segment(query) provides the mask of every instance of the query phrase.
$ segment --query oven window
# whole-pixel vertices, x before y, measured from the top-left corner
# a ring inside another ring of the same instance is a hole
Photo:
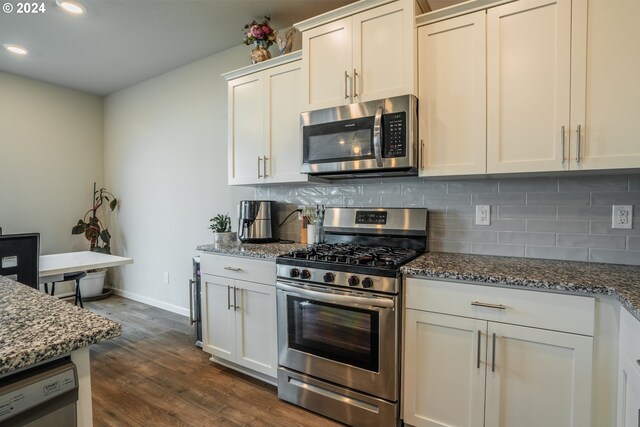
[[[342,161],[354,161],[373,158],[373,118],[354,119],[345,121],[314,125],[303,127],[303,154],[305,163],[324,163]]]
[[[379,312],[313,301],[302,297],[287,296],[288,323],[288,344],[290,348],[294,349],[375,372],[379,372]]]

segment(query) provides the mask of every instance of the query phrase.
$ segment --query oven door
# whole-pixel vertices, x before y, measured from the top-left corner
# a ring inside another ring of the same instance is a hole
[[[278,280],[277,285],[279,365],[312,376],[392,401],[398,400],[399,376],[398,353],[399,343],[398,336],[399,312],[397,297],[342,291],[327,287],[294,283]]]

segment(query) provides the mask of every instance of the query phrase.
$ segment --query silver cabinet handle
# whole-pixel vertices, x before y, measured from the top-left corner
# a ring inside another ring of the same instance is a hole
[[[257,176],[258,178],[262,178],[262,176],[260,172],[260,168],[261,156],[258,156],[257,161],[257,166],[258,172]]]
[[[354,98],[357,98],[359,96],[357,92],[357,82],[358,74],[355,68],[353,70],[353,94]]]
[[[234,311],[236,311],[240,308],[237,304],[237,294],[238,288],[234,287],[233,294],[233,301]]]
[[[230,292],[231,286],[229,285],[228,286],[227,299],[228,307],[228,311],[232,306],[230,300]]]
[[[497,304],[485,303],[477,301],[474,301],[470,303],[472,306],[476,306],[488,308],[492,308],[497,309],[504,310],[507,308],[506,306],[501,304]]]
[[[383,166],[382,152],[381,129],[381,122],[383,110],[383,106],[379,106],[376,111],[374,119],[373,134],[373,144],[374,152],[376,163],[379,168]]]
[[[189,310],[190,315],[189,316],[190,323],[192,326],[195,322],[193,314],[194,313],[193,309],[194,305],[194,299],[195,295],[194,292],[194,288],[193,286],[195,282],[193,279],[189,279],[189,288],[190,292],[189,305]]]
[[[561,144],[562,156],[561,163],[564,164],[565,162],[565,126],[561,126]]]
[[[478,330],[478,337],[477,356],[477,369],[481,368],[480,367],[480,363],[481,347],[481,330]]]
[[[243,269],[241,268],[236,267],[232,267],[226,266],[228,267],[224,267],[224,270],[227,270],[237,272],[243,271]]]
[[[349,99],[348,88],[348,80],[350,79],[347,71],[345,69],[344,80],[344,87],[345,99]]]
[[[636,363],[640,366],[640,359],[639,359],[635,361],[637,362]]]
[[[421,150],[420,157],[421,165],[421,169],[425,170],[424,161],[424,157],[426,156],[424,140],[422,139],[420,140],[421,144]]]
[[[495,372],[495,368],[496,350],[496,335],[497,334],[493,333],[492,352],[492,372]]]
[[[267,172],[267,163],[268,157],[264,156],[263,159],[263,175],[265,178],[268,177]]]
[[[580,163],[581,161],[581,125],[578,125],[577,128],[577,146],[576,163]]]

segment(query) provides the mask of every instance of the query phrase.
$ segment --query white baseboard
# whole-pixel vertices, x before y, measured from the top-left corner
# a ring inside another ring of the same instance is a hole
[[[189,310],[179,306],[171,304],[141,295],[120,289],[111,288],[111,290],[114,294],[136,301],[156,307],[187,317],[190,315]]]

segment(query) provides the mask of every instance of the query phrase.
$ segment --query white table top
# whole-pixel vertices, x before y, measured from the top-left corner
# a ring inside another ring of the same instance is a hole
[[[89,251],[75,252],[46,255],[39,256],[39,273],[41,278],[51,276],[59,275],[70,272],[80,271],[124,265],[133,263],[133,259],[129,258],[112,255]]]

